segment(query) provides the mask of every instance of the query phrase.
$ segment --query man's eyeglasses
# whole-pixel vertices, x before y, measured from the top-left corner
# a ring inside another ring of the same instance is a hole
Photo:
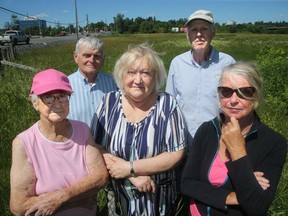
[[[222,97],[226,98],[230,98],[233,94],[235,92],[239,98],[245,99],[249,98],[253,98],[253,96],[256,91],[257,90],[253,87],[245,87],[234,89],[227,87],[218,87],[218,92]]]
[[[70,95],[68,94],[62,94],[58,96],[50,95],[46,95],[40,96],[40,97],[43,102],[44,103],[48,105],[49,105],[53,104],[56,99],[57,98],[60,103],[68,103],[69,101]]]

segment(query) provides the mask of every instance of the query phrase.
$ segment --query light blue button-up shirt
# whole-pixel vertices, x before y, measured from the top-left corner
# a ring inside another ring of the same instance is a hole
[[[233,58],[225,53],[219,52],[213,48],[212,49],[211,55],[208,61],[203,61],[201,65],[197,64],[193,59],[191,50],[175,57],[172,61],[170,67],[166,85],[166,91],[174,96],[177,100],[184,116],[184,118],[188,127],[189,134],[193,137],[199,126],[205,121],[213,119],[219,112],[217,96],[217,88],[220,76],[223,68],[235,62]]]
[[[70,101],[70,110],[68,118],[85,122],[89,126],[90,126],[92,118],[101,100],[105,94],[111,91],[117,90],[117,87],[112,76],[101,72],[98,73],[97,78],[94,83],[90,85],[87,79],[81,74],[79,70],[78,71],[68,76],[71,85],[74,92],[71,96]]]

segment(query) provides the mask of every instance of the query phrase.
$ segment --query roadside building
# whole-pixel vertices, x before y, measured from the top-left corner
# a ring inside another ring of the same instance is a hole
[[[37,27],[43,29],[47,27],[46,20],[42,20],[35,18],[35,19],[19,20],[19,27],[21,31],[23,31],[30,28]]]

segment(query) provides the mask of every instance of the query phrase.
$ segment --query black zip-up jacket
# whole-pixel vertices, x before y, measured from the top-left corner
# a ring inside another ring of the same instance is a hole
[[[247,155],[233,162],[231,161],[226,162],[226,166],[228,170],[228,180],[220,186],[215,186],[210,183],[208,177],[211,165],[216,156],[219,146],[219,139],[221,135],[221,124],[218,117],[201,125],[195,135],[192,145],[190,145],[187,161],[186,161],[181,182],[181,190],[183,194],[194,199],[198,209],[202,216],[207,215],[215,216],[228,215],[249,215],[253,216],[262,215],[266,215],[269,208],[274,198],[276,190],[287,153],[287,140],[281,135],[262,123],[255,112],[256,119],[252,126],[251,130],[245,138]],[[254,171],[259,171],[264,172],[264,177],[270,181],[270,186],[267,190],[263,190],[257,181],[254,175]],[[228,194],[233,191],[236,192],[238,201],[240,205],[232,205],[226,206],[225,201]]]

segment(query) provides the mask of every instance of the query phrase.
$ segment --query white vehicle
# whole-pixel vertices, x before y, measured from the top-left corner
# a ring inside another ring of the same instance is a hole
[[[24,43],[29,44],[30,42],[30,37],[20,31],[16,30],[8,30],[10,31],[6,31],[0,38],[0,44],[3,45],[6,43],[13,43],[11,44],[16,45],[21,42],[26,42]]]

